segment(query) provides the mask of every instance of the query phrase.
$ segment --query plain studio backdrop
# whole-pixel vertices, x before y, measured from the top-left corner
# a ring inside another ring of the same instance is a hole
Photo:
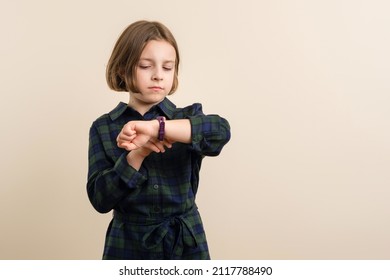
[[[101,259],[105,234],[111,214],[100,215],[91,207],[86,194],[88,134],[91,123],[99,116],[109,111],[121,101],[128,102],[128,94],[109,91],[105,81],[105,68],[113,46],[119,35],[130,23],[141,19],[162,21],[175,34],[181,53],[180,83],[178,91],[170,99],[179,106],[202,102],[206,113],[216,113],[227,118],[231,124],[232,138],[219,157],[204,159],[197,202],[204,222],[212,259],[390,259],[390,51],[390,3],[385,0],[300,0],[186,1],[174,0],[136,1],[126,0],[98,1],[0,0],[1,61],[0,66],[1,113],[0,259]]]

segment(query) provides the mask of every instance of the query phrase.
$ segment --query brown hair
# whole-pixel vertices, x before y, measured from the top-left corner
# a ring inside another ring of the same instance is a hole
[[[136,85],[136,68],[143,50],[147,43],[151,40],[165,40],[173,46],[176,52],[176,57],[174,78],[172,88],[169,94],[171,94],[175,92],[178,86],[178,79],[179,55],[178,47],[175,38],[166,26],[158,22],[142,21],[137,21],[127,27],[120,36],[115,45],[108,63],[106,70],[106,78],[108,85],[112,90],[121,91],[138,92]]]

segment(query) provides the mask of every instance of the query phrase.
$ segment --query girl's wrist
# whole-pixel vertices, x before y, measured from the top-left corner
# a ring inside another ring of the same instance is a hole
[[[126,157],[128,164],[138,171],[140,168],[142,164],[142,163],[147,156],[148,155],[144,155],[137,150],[139,149],[135,150],[134,150],[128,153]]]
[[[151,131],[151,135],[150,136],[154,138],[157,138],[157,140],[159,136],[160,122],[158,119],[155,119],[150,121],[151,123],[151,127],[152,127]]]
[[[151,152],[151,151],[142,147],[140,148],[139,148],[135,150],[134,150],[130,152],[134,154],[133,155],[134,159],[141,160],[143,161]]]
[[[164,141],[165,135],[165,117],[161,116],[159,116],[158,118],[157,116],[158,125],[159,123],[158,132],[157,139],[160,141]]]

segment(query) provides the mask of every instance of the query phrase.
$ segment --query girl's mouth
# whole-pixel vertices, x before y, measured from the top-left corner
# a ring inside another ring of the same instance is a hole
[[[164,88],[156,86],[155,86],[153,87],[149,87],[149,89],[156,91],[162,90]]]

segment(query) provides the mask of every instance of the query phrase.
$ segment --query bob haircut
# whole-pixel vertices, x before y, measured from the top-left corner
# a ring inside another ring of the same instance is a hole
[[[171,44],[175,48],[176,56],[174,78],[171,91],[170,91],[169,95],[175,92],[178,86],[178,79],[179,55],[178,47],[175,39],[173,35],[166,26],[158,22],[150,21],[137,21],[127,27],[120,36],[115,45],[108,63],[106,70],[106,77],[107,83],[110,89],[117,91],[139,92],[136,85],[136,68],[143,50],[147,43],[152,40],[164,40]]]

